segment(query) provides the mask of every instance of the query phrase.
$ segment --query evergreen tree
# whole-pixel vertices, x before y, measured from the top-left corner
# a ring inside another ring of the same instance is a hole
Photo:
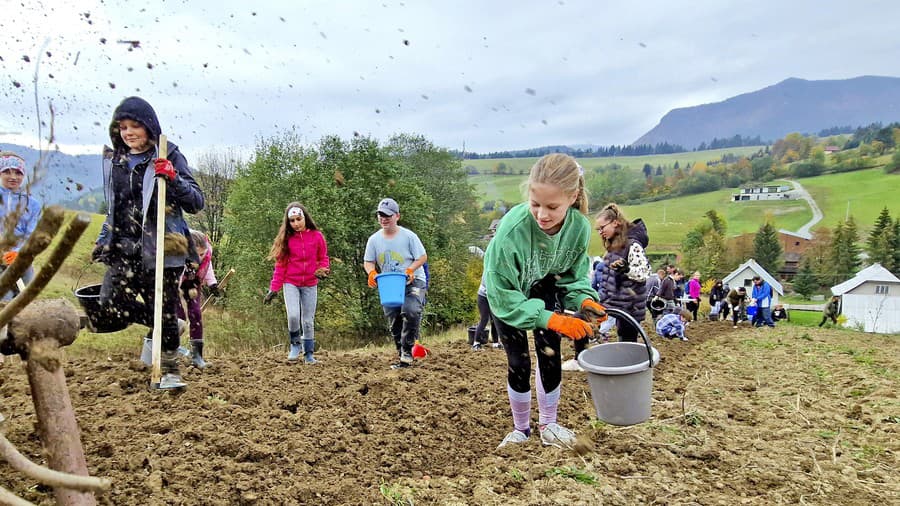
[[[850,278],[858,271],[861,264],[860,255],[861,250],[857,243],[859,240],[858,230],[854,219],[851,215],[845,222],[838,224],[834,232],[834,237],[832,245],[832,255],[831,260],[833,271],[833,283],[839,283]]]
[[[754,258],[765,270],[775,277],[782,264],[782,256],[783,250],[779,241],[778,234],[771,222],[767,221],[759,230],[754,239]]]
[[[884,207],[876,221],[866,241],[866,251],[868,254],[870,263],[878,263],[887,269],[892,271],[894,268],[894,263],[895,249],[893,248],[894,238],[894,224],[891,218],[887,207]]]
[[[893,258],[893,268],[891,272],[900,278],[900,216],[894,221],[891,247],[894,255]]]
[[[818,288],[818,283],[816,282],[816,278],[809,261],[805,260],[802,264],[800,269],[795,277],[793,286],[795,292],[808,299]]]

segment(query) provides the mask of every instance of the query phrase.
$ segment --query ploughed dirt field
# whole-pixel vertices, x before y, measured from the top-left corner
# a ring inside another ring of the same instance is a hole
[[[113,489],[98,499],[101,504],[506,504],[842,504],[896,504],[900,494],[899,337],[784,326],[773,329],[734,329],[726,322],[697,322],[688,329],[689,343],[653,339],[663,358],[655,370],[651,420],[635,426],[619,427],[597,422],[584,372],[564,372],[560,422],[582,436],[588,448],[580,453],[541,446],[538,436],[512,449],[494,449],[512,425],[505,387],[506,361],[502,350],[470,351],[464,341],[430,346],[433,354],[406,370],[387,369],[393,355],[384,349],[318,353],[319,366],[287,365],[282,351],[211,357],[212,366],[204,372],[187,371],[188,388],[178,394],[147,391],[148,373],[139,367],[137,342],[133,354],[71,359],[65,366],[91,473],[113,479]],[[43,462],[22,362],[8,359],[0,368],[0,410],[7,419],[2,430],[19,449],[35,461]],[[0,485],[37,504],[53,504],[52,493],[0,462]]]

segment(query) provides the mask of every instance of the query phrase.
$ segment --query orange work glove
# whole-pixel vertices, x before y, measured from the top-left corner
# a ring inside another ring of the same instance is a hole
[[[5,253],[4,253],[2,257],[2,261],[4,265],[9,265],[13,263],[17,257],[18,253],[17,251],[9,251]]]
[[[368,273],[368,280],[367,282],[369,287],[374,289],[377,285],[376,276],[378,275],[377,271],[374,269]]]
[[[606,312],[605,307],[589,298],[583,301],[581,307],[581,312],[593,322],[598,324],[607,320],[608,316]]]
[[[553,313],[548,322],[548,329],[549,329],[564,335],[574,340],[582,339],[593,335],[594,331],[590,324],[579,318]]]
[[[405,273],[407,277],[407,284],[409,284],[413,282],[415,278],[414,275],[414,270],[409,268],[405,269]]]

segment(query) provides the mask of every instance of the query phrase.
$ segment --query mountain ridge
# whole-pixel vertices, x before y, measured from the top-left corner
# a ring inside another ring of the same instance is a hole
[[[847,79],[823,80],[809,80],[792,77],[758,90],[733,96],[723,101],[674,109],[665,114],[656,126],[636,140],[632,145],[668,143],[681,145],[691,149],[714,138],[729,138],[736,135],[774,140],[793,132],[814,133],[826,128],[843,125],[862,126],[877,122],[888,123],[900,119],[900,78],[896,77],[866,75]]]

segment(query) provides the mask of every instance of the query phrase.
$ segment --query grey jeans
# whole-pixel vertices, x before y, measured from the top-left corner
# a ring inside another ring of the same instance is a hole
[[[415,342],[418,337],[420,324],[427,291],[424,281],[417,279],[407,286],[403,305],[399,307],[382,306],[393,338],[398,352],[410,353]]]
[[[317,303],[317,286],[303,287],[299,287],[286,283],[283,286],[283,292],[288,322],[288,329],[289,333],[294,333],[302,329],[302,339],[310,340],[314,340],[315,336],[314,332],[314,320]],[[301,344],[299,342],[291,344]]]

